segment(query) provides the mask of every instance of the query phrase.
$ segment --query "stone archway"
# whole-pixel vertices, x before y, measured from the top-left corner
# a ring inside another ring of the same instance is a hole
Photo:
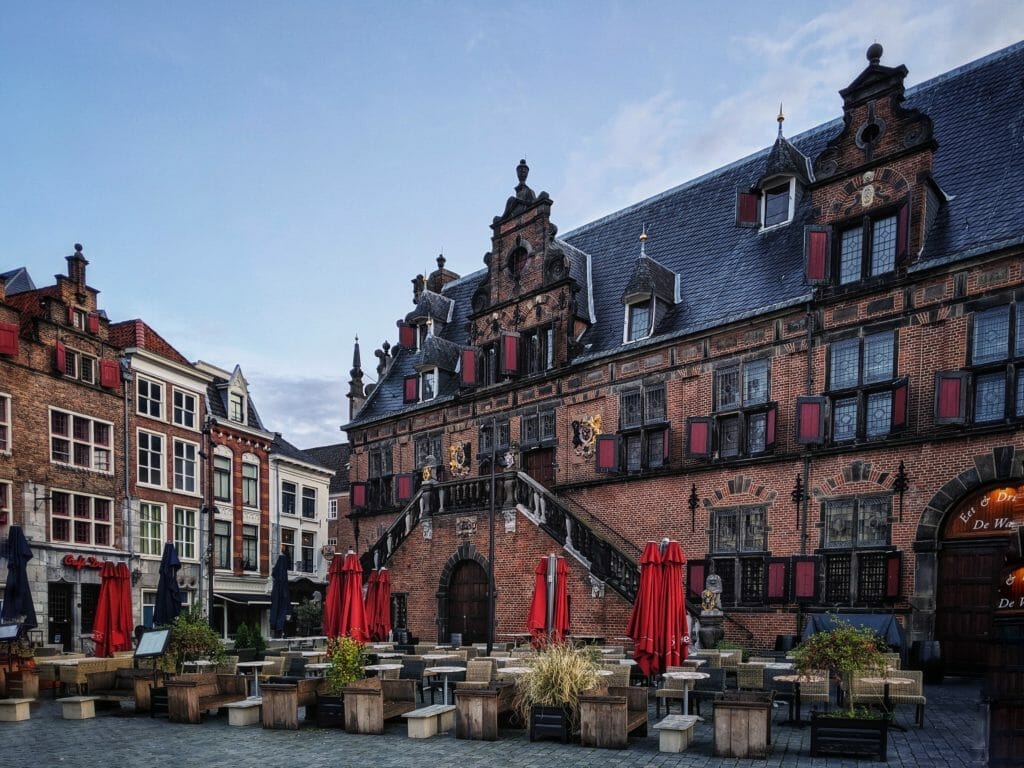
[[[484,573],[489,573],[489,565],[487,559],[477,551],[472,544],[464,543],[458,547],[456,551],[446,562],[440,574],[436,596],[437,600],[437,641],[447,643],[451,633],[460,629],[452,627],[449,619],[451,603],[454,597],[453,592],[453,579],[464,563],[471,562],[482,568]]]
[[[994,484],[1024,478],[1024,468],[1014,446],[1001,446],[992,449],[990,453],[973,456],[974,466],[951,479],[936,492],[922,510],[913,547],[915,555],[915,593],[910,600],[911,608],[908,630],[908,641],[933,639],[935,631],[936,600],[939,572],[938,564],[944,526],[949,515],[968,494]]]

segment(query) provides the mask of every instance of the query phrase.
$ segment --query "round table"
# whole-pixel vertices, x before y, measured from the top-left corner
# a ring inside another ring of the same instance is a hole
[[[182,663],[182,668],[188,667],[192,667],[196,669],[196,671],[200,671],[204,668],[215,665],[214,661],[203,659],[186,661]]]
[[[259,698],[259,670],[264,667],[276,663],[272,661],[250,661],[248,662],[239,662],[235,665],[238,669],[243,670],[242,674],[244,677],[244,670],[248,669],[252,669],[253,673],[253,691],[252,698]]]
[[[394,663],[378,663],[364,666],[364,670],[378,672],[383,672],[403,669],[403,665]]]
[[[441,674],[444,680],[443,687],[443,701],[446,706],[448,702],[448,675],[465,671],[466,667],[456,666],[439,666],[424,669],[424,671],[433,674]]]
[[[676,671],[672,672],[664,672],[663,677],[683,681],[683,690],[684,694],[683,701],[683,712],[684,716],[688,716],[688,693],[695,683],[699,680],[707,679],[711,676],[707,673],[692,671]]]
[[[454,654],[424,654],[421,658],[426,661],[441,661],[441,660],[457,658]]]
[[[376,653],[377,659],[400,658],[405,654],[396,652],[384,652],[380,653]]]
[[[816,675],[809,675],[793,674],[791,675],[780,675],[773,678],[775,681],[794,684],[794,695],[795,717],[791,717],[788,723],[801,727],[806,723],[802,720],[801,711],[801,683],[819,683],[824,681],[824,677]]]
[[[794,663],[776,662],[769,662],[763,664],[764,668],[774,670],[790,670],[794,669]]]
[[[625,658],[617,660],[620,665],[633,666],[637,663],[634,659],[630,658]]]
[[[322,673],[332,665],[329,663],[315,663],[313,664],[308,664],[304,667],[305,671],[306,677],[320,677],[323,675],[318,673]]]

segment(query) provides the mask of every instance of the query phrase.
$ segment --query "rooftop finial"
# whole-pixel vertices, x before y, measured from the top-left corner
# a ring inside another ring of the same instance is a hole
[[[783,134],[783,124],[785,117],[783,111],[783,104],[780,99],[779,111],[777,116],[778,128],[778,135],[781,137]]]
[[[521,159],[516,169],[517,177],[520,183],[521,184],[525,184],[530,170],[525,159]]]
[[[867,50],[866,57],[871,65],[878,65],[883,53],[883,46],[875,41]]]
[[[641,246],[640,248],[641,256],[646,256],[645,249],[645,244],[648,238],[646,230],[646,224],[642,224],[642,232],[639,238]]]
[[[446,260],[442,253],[438,255],[436,260],[437,264],[439,270],[443,269],[446,262]]]

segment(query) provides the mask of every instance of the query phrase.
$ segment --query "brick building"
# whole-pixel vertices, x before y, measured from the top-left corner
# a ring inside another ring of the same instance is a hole
[[[799,633],[809,614],[831,610],[895,614],[911,641],[939,638],[951,670],[976,670],[989,625],[1007,598],[995,598],[1008,534],[1024,518],[1021,419],[1024,415],[1024,322],[1020,203],[1023,43],[906,90],[906,67],[881,64],[882,46],[870,46],[867,66],[840,94],[836,119],[793,138],[784,136],[782,115],[772,147],[561,236],[552,220],[553,199],[527,185],[529,168],[521,161],[515,191],[493,222],[484,268],[460,278],[439,257],[437,271],[413,280],[413,309],[399,320],[399,344],[377,350],[379,385],[366,392],[356,356],[350,396],[358,408],[349,425],[352,519],[370,537],[359,542],[365,568],[387,563],[396,595],[393,608],[421,638],[485,640],[489,534],[494,520],[497,634],[522,632],[537,558],[554,550],[569,554],[573,630],[616,638],[624,633],[636,586],[638,557],[646,540],[679,539],[687,555],[687,594],[692,610],[712,568],[722,581],[726,639],[764,647],[779,634]]]

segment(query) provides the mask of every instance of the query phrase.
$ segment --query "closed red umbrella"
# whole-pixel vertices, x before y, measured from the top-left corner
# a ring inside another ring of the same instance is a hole
[[[552,624],[552,642],[563,642],[569,630],[570,617],[567,587],[568,568],[564,557],[557,557],[554,609]]]
[[[101,584],[93,623],[92,638],[95,644],[94,655],[103,658],[112,655],[111,638],[111,631],[116,615],[120,609],[120,599],[117,593],[116,576],[116,568],[114,563],[106,560],[101,567]]]
[[[687,656],[688,649],[684,638],[688,632],[682,585],[683,569],[685,558],[678,541],[669,541],[662,556],[662,626],[660,650],[662,657],[661,669],[665,670],[670,666],[679,666]]]
[[[535,571],[535,584],[531,603],[526,621],[526,628],[534,637],[535,644],[545,637],[546,629],[547,597],[546,579],[548,564],[548,557],[542,557]]]
[[[380,567],[376,594],[376,606],[374,614],[374,622],[373,626],[379,640],[384,641],[388,639],[392,631],[391,618],[391,590],[389,570],[385,567]]]
[[[364,615],[368,634],[370,639],[375,640],[381,640],[374,633],[374,617],[376,610],[376,596],[379,580],[379,572],[373,569],[369,577],[364,602]]]
[[[358,642],[363,643],[367,642],[368,638],[362,591],[362,569],[358,558],[354,552],[350,550],[345,556],[342,566],[341,601],[341,622],[339,634],[347,635]]]
[[[134,637],[134,624],[131,594],[131,577],[127,563],[119,562],[116,566],[116,586],[118,593],[119,610],[117,615],[117,619],[112,628],[111,652],[132,650]]]
[[[661,607],[661,559],[658,543],[648,541],[641,557],[639,585],[626,635],[634,640],[633,656],[643,675],[655,674],[660,671],[658,647],[658,617]]]
[[[323,620],[322,624],[324,635],[331,637],[336,637],[342,634],[342,594],[343,574],[342,569],[344,558],[335,555],[331,562],[328,573],[328,581],[324,603]]]

